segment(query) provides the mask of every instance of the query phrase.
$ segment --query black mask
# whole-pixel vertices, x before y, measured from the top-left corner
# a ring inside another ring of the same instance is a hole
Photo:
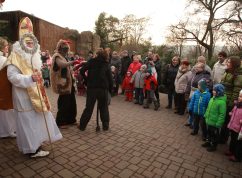
[[[69,47],[65,46],[62,48],[62,51],[63,53],[67,53],[69,51]]]

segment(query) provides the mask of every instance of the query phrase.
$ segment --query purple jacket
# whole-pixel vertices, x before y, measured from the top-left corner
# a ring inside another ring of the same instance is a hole
[[[241,132],[242,134],[242,108],[237,108],[237,106],[234,106],[233,110],[230,112],[232,113],[230,121],[228,125],[228,127],[229,129],[234,131],[238,133]]]

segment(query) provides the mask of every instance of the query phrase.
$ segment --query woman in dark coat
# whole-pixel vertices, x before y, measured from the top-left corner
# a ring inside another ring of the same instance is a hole
[[[165,107],[168,109],[172,108],[172,101],[174,97],[175,99],[175,86],[174,84],[175,80],[179,67],[180,62],[180,58],[178,56],[174,56],[171,63],[167,65],[166,70],[164,76],[164,84],[168,92],[168,106]],[[176,109],[176,103],[174,99],[175,107]]]
[[[84,131],[92,115],[94,107],[96,100],[98,101],[98,105],[100,112],[100,117],[102,122],[103,130],[105,131],[109,129],[109,122],[108,97],[108,92],[110,92],[111,94],[113,84],[111,71],[108,60],[108,54],[103,49],[99,49],[97,53],[97,57],[91,59],[81,68],[80,73],[83,77],[87,84],[87,91],[86,106],[84,110],[80,119],[80,123],[79,130]],[[85,72],[88,71],[88,73],[86,77]]]

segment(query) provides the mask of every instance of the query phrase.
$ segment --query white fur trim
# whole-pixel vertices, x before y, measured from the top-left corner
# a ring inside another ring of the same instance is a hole
[[[32,62],[34,69],[36,69],[40,71],[42,64],[40,53],[40,46],[38,45],[37,51],[34,55],[33,53],[33,58],[32,55],[25,52],[21,47],[19,42],[18,41],[13,44],[13,52],[15,52],[20,55],[23,59],[27,60],[27,62],[31,67],[31,56],[32,58]]]

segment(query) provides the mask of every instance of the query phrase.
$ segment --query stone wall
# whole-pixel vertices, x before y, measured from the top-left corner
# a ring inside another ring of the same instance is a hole
[[[56,47],[57,43],[60,39],[65,39],[64,34],[68,29],[60,27],[48,22],[43,20],[39,20],[39,40],[41,45],[41,49],[42,51],[47,50],[49,50],[51,54],[53,54]],[[72,51],[76,49],[75,42],[73,43],[72,41],[71,48]]]
[[[51,54],[53,54],[56,47],[57,42],[61,39],[66,39],[65,34],[69,29],[58,26],[54,24],[32,15],[21,11],[11,11],[7,12],[0,12],[0,20],[5,22],[9,24],[7,30],[5,31],[9,33],[0,34],[0,35],[7,36],[10,41],[13,42],[19,40],[18,37],[18,26],[19,22],[22,18],[26,16],[30,18],[33,24],[34,28],[34,33],[38,40],[41,47],[41,50],[49,50]],[[75,53],[82,53],[84,57],[87,57],[88,51],[91,51],[90,50],[95,52],[100,45],[100,38],[99,36],[94,34],[90,31],[85,31],[80,33],[78,39],[76,40],[67,39],[71,41],[70,48],[71,46],[71,51]]]
[[[83,31],[82,33],[81,31],[79,38],[78,37],[76,48],[77,52],[81,51],[82,52],[84,57],[87,57],[89,51],[91,51],[95,52],[100,46],[101,40],[100,42],[100,37],[98,35],[94,34],[90,31]]]

